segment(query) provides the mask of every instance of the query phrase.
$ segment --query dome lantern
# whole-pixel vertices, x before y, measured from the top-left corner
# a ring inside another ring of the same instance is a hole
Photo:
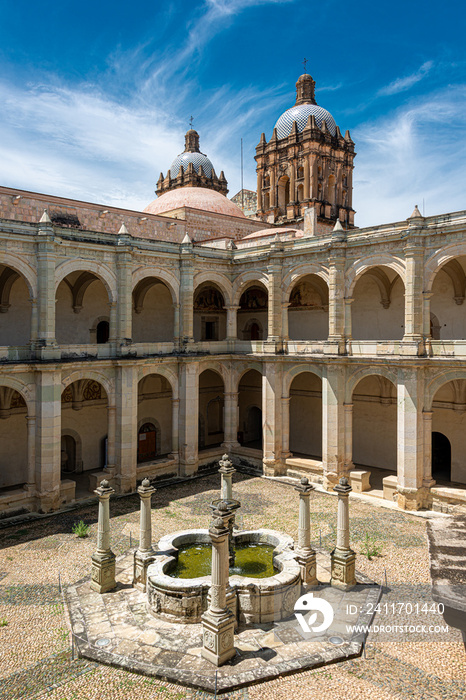
[[[167,174],[167,176],[161,184],[160,178],[157,184],[156,195],[160,196],[174,189],[181,187],[195,187],[212,189],[226,196],[228,192],[226,178],[220,179],[216,176],[212,163],[205,153],[201,153],[199,145],[199,135],[197,131],[191,128],[185,133],[185,150],[174,159]]]

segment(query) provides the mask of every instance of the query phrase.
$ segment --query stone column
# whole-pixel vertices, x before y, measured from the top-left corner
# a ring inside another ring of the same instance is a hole
[[[38,290],[38,326],[37,331],[38,353],[42,359],[55,359],[60,356],[55,337],[55,307],[56,303],[55,284],[55,277],[56,257],[53,226],[46,212],[44,213],[38,227],[37,260]]]
[[[403,354],[422,354],[424,349],[422,344],[423,322],[423,297],[422,293],[423,281],[423,267],[424,251],[421,245],[414,241],[405,246],[406,270],[405,309],[405,325],[403,341]]]
[[[181,362],[179,369],[180,373],[180,392],[179,429],[179,444],[180,476],[190,476],[197,471],[198,459],[198,417],[199,395],[199,379],[197,362]]]
[[[97,549],[92,556],[91,583],[91,589],[99,593],[104,593],[114,589],[116,587],[115,574],[115,555],[110,548],[110,534],[109,501],[111,494],[115,492],[109,485],[108,480],[103,480],[100,485],[95,491],[99,498]]]
[[[178,346],[180,339],[180,305],[177,303],[173,303],[173,330],[174,336],[173,341],[174,339],[175,346]]]
[[[425,347],[426,354],[431,357],[432,353],[431,340],[432,340],[430,319],[431,319],[430,313],[431,299],[434,293],[430,292],[423,292],[423,335]]]
[[[288,301],[286,302],[282,302],[282,338],[284,342],[289,340],[289,321],[288,310],[290,305]]]
[[[180,403],[179,399],[172,398],[172,449],[171,453],[174,458],[178,460],[179,454],[179,407]]]
[[[264,368],[262,380],[262,410],[263,432],[263,465],[264,475],[272,476],[276,476],[284,473],[284,466],[282,462],[281,450],[282,446],[281,423],[281,414],[282,372],[279,363],[269,361],[263,363]]]
[[[233,341],[237,340],[237,312],[240,307],[231,305],[233,306],[226,306],[227,315],[226,326],[227,333],[226,338],[227,341]]]
[[[307,154],[304,159],[304,201],[309,200],[310,196],[310,168],[309,157]]]
[[[107,463],[105,467],[105,471],[114,476],[116,469],[116,459],[115,455],[116,447],[116,406],[107,406],[107,420],[108,424],[107,433]]]
[[[36,420],[35,416],[30,416],[26,416],[27,426],[27,452],[28,468],[27,475],[28,489],[33,492],[35,489],[36,479],[35,472],[36,468],[35,457]]]
[[[328,364],[325,375],[322,380],[322,407],[323,411],[322,438],[324,481],[325,488],[330,489],[337,483],[338,478],[344,474],[345,462],[345,412],[344,408],[345,388],[345,367],[341,365]]]
[[[117,471],[115,477],[119,492],[124,493],[136,490],[137,448],[137,407],[138,391],[137,366],[132,365],[128,362],[118,361],[116,367],[116,428],[115,451],[115,460]]]
[[[335,250],[332,249],[329,260],[330,265],[329,276],[329,327],[328,344],[331,351],[336,354],[343,354],[345,351],[345,343],[344,339],[345,327],[345,312],[344,291],[345,277],[344,279],[345,261],[345,243],[331,243]]]
[[[153,561],[155,554],[152,545],[151,510],[151,498],[156,489],[151,486],[149,479],[145,478],[137,490],[140,497],[140,535],[139,546],[134,555],[133,584],[142,590],[146,590],[146,578],[148,565]]]
[[[351,354],[352,327],[352,312],[351,305],[354,300],[355,299],[351,297],[349,297],[344,299],[345,328],[344,331],[346,343],[346,347],[348,354]]]
[[[282,457],[283,461],[292,456],[289,448],[290,436],[290,396],[286,397],[282,397],[281,400],[282,429]]]
[[[277,257],[273,258],[268,267],[269,284],[268,287],[268,327],[267,342],[278,342],[281,338],[282,333],[281,324],[282,319],[281,278],[281,258]]]
[[[35,479],[40,512],[49,512],[59,507],[60,503],[61,453],[61,395],[62,391],[61,378],[61,371],[52,365],[42,366],[36,374],[36,404],[37,408],[35,438]]]
[[[397,500],[399,509],[417,510],[426,505],[427,491],[423,486],[424,472],[424,422],[422,412],[424,401],[424,385],[422,371],[414,368],[405,369],[401,368],[398,373],[397,400],[397,442],[398,446],[397,455],[398,496]]]
[[[232,479],[233,475],[236,471],[232,463],[229,459],[228,454],[224,454],[219,462],[220,466],[219,472],[221,476],[221,498],[224,500],[230,500],[233,498],[232,491]]]
[[[349,511],[349,494],[352,490],[346,477],[342,477],[339,481],[339,483],[333,490],[337,492],[338,496],[337,537],[336,547],[331,554],[331,585],[342,590],[348,590],[354,587],[357,583],[355,575],[355,566],[356,554],[350,548]]]
[[[229,555],[228,544],[229,534],[228,523],[231,513],[226,503],[222,500],[215,511],[209,528],[209,533],[212,543],[212,567],[210,597],[210,605],[208,609],[202,616],[203,638],[202,657],[218,666],[222,665],[236,654],[234,643],[235,616],[227,606],[227,591],[229,584]]]
[[[353,404],[344,403],[345,427],[345,446],[344,471],[348,474],[354,467],[352,458],[353,440]]]
[[[260,170],[257,174],[257,211],[262,211],[262,173]]]
[[[118,351],[119,354],[125,354],[127,346],[132,343],[132,302],[133,298],[132,293],[132,261],[131,248],[126,246],[123,248],[117,248],[117,257],[116,261],[118,288],[117,309],[117,326],[116,330],[111,330],[111,336],[116,338]]]
[[[194,341],[193,332],[194,310],[193,311],[194,301],[193,278],[193,245],[188,241],[182,243],[181,247],[180,276],[180,308],[181,326],[180,341],[184,344]]]
[[[270,170],[270,176],[269,199],[269,209],[273,209],[277,206],[276,199],[275,173],[275,167],[273,164]]]
[[[423,487],[430,489],[436,483],[432,476],[432,420],[433,412],[424,410],[422,414],[423,420],[423,440],[424,444],[423,459],[424,464],[423,477]]]
[[[229,452],[238,446],[237,437],[238,427],[237,416],[238,396],[238,392],[224,392],[224,442],[222,443],[222,447]]]
[[[294,164],[291,164],[290,167],[291,172],[290,173],[290,200],[289,204],[295,204],[297,197],[296,199],[295,177],[295,168]]]
[[[300,484],[295,489],[299,494],[299,518],[298,537],[297,560],[300,566],[301,572],[301,579],[304,586],[309,587],[318,585],[316,573],[316,554],[311,545],[310,518],[310,494],[314,488],[306,477],[302,477]]]

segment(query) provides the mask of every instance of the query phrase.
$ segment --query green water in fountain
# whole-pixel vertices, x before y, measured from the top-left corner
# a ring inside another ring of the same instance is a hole
[[[273,567],[273,556],[274,546],[266,544],[247,543],[236,546],[235,554],[235,566],[230,568],[230,575],[238,575],[247,577],[264,578],[272,576],[279,571]],[[174,578],[188,579],[211,575],[211,569],[212,548],[209,543],[188,545],[179,549],[177,564],[171,570],[168,575]]]

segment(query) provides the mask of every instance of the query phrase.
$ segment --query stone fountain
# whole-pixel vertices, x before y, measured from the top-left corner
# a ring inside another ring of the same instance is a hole
[[[138,548],[115,559],[110,546],[109,502],[111,490],[105,482],[96,490],[99,500],[98,547],[92,559],[92,576],[68,588],[67,597],[75,648],[81,656],[210,691],[216,687],[215,667],[222,666],[217,689],[222,692],[289,673],[357,656],[361,653],[365,633],[353,635],[343,633],[348,622],[360,625],[371,623],[371,616],[364,609],[374,609],[380,591],[360,573],[357,586],[354,571],[354,553],[349,547],[348,483],[343,478],[335,489],[339,503],[336,547],[331,556],[311,548],[310,497],[313,487],[304,477],[295,489],[299,495],[299,523],[297,544],[289,535],[268,529],[237,530],[234,518],[241,504],[233,498],[232,481],[235,469],[225,454],[220,462],[221,487],[220,498],[212,500],[210,527],[178,531],[162,537],[156,545],[152,544],[151,519],[151,500],[155,489],[144,479],[138,490],[140,498],[140,539]],[[294,605],[307,604],[314,594],[324,599],[323,603],[336,611],[328,628],[315,634],[300,630]],[[345,612],[350,607],[363,611],[354,620],[348,620]]]

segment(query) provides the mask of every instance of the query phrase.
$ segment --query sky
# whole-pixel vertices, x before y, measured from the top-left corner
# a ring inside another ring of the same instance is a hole
[[[356,150],[353,199],[358,227],[407,219],[417,203],[425,216],[466,209],[466,12],[457,1],[394,0],[390,2],[323,0],[147,0],[125,1],[25,0],[0,0],[0,185],[139,210],[153,200],[157,179],[184,148],[184,136],[192,115],[194,128],[199,132],[201,150],[209,156],[218,175],[224,169],[232,197],[241,187],[240,151],[243,138],[244,187],[256,190],[254,152],[262,131],[268,140],[281,113],[294,104],[296,79],[304,72],[303,59],[316,83],[316,102],[330,111],[343,134],[349,128]]]

